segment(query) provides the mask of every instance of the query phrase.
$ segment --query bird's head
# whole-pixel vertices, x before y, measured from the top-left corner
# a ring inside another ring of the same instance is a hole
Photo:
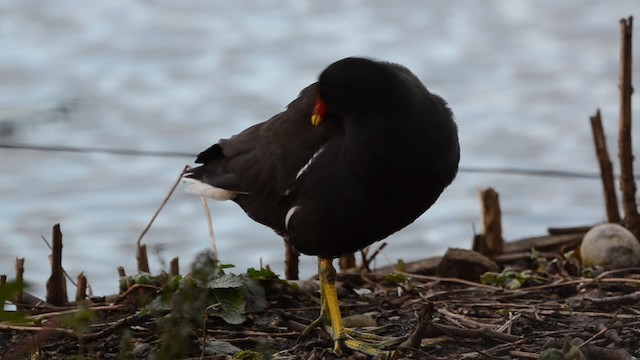
[[[356,115],[366,115],[369,111],[379,110],[380,106],[393,103],[393,98],[399,96],[393,91],[395,83],[400,79],[398,73],[387,63],[383,63],[364,58],[350,57],[335,62],[325,69],[320,75],[318,83],[318,98],[312,114],[312,125],[319,126],[327,112],[343,116]]]

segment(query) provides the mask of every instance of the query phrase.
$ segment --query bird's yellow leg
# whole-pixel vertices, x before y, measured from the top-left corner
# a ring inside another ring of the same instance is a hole
[[[338,354],[342,354],[342,345],[346,337],[339,306],[339,302],[335,285],[336,275],[336,271],[332,264],[332,258],[321,258],[319,260],[319,274],[322,302],[321,315],[325,320],[325,322],[331,324],[331,334],[334,341],[334,351]]]
[[[399,337],[389,337],[359,332],[352,329],[345,328],[343,320],[341,315],[337,293],[335,285],[336,277],[336,271],[332,264],[332,259],[319,257],[319,273],[321,297],[321,312],[320,317],[310,324],[300,336],[305,336],[317,327],[322,327],[325,331],[331,335],[334,342],[334,350],[337,355],[342,355],[344,346],[352,350],[357,351],[380,358],[387,358],[391,353],[382,349],[399,343],[405,338]]]

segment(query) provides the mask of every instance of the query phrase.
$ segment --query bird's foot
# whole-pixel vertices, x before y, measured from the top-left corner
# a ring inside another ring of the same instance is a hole
[[[374,357],[378,359],[385,359],[389,358],[393,351],[390,348],[401,343],[405,340],[405,337],[383,336],[368,332],[359,331],[352,328],[345,327],[344,330],[345,337],[342,339],[334,339],[334,347],[341,347],[343,346],[351,350],[363,353]],[[328,326],[325,326],[325,331],[332,335],[332,327]]]
[[[391,347],[399,344],[404,341],[407,337],[382,336],[375,333],[376,331],[384,329],[383,327],[375,328],[371,330],[373,332],[365,332],[345,327],[341,334],[336,334],[333,327],[325,321],[325,317],[321,316],[311,323],[302,333],[300,337],[307,335],[316,328],[321,328],[332,337],[334,344],[333,350],[338,356],[342,356],[346,349],[359,352],[372,356],[377,359],[388,359],[392,352]]]

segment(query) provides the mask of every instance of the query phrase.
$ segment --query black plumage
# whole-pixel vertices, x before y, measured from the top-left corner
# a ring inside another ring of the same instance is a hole
[[[429,92],[411,72],[400,65],[357,58],[347,58],[334,63],[322,72],[318,82],[304,89],[285,111],[228,139],[224,139],[201,153],[195,161],[204,165],[191,170],[188,176],[216,187],[237,192],[233,200],[240,205],[251,218],[288,237],[296,248],[304,254],[334,257],[354,251],[384,238],[409,224],[430,207],[455,176],[459,159],[459,149],[456,126],[451,111],[443,99]],[[320,126],[313,126],[310,121],[318,97],[326,102],[327,112]],[[286,226],[285,217],[292,207],[297,207]]]
[[[399,65],[360,58],[346,58],[332,64],[321,73],[318,82],[304,89],[286,110],[228,139],[223,139],[200,154],[195,161],[203,165],[190,170],[185,179],[196,183],[189,188],[194,193],[220,199],[232,199],[254,220],[270,227],[290,241],[297,250],[305,254],[318,256],[322,300],[321,317],[309,327],[323,325],[335,341],[334,351],[341,354],[343,346],[372,355],[385,353],[381,349],[401,339],[376,339],[369,334],[365,336],[343,327],[335,286],[335,270],[332,264],[332,258],[358,250],[386,237],[411,223],[431,206],[456,176],[460,155],[457,130],[451,110],[443,99],[432,93],[407,69]]]

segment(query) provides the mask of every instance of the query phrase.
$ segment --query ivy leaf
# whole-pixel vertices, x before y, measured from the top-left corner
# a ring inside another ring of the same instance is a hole
[[[243,277],[238,275],[230,274],[222,274],[221,276],[211,280],[207,283],[207,287],[211,289],[237,288],[242,286],[244,282]]]
[[[213,290],[213,294],[219,305],[211,310],[209,314],[220,317],[229,324],[241,324],[246,320],[245,311],[246,302],[243,295],[242,291],[236,288],[220,288]]]
[[[268,303],[266,299],[264,288],[257,283],[253,280],[245,277],[245,282],[243,287],[241,289],[243,293],[246,303],[246,312],[255,312],[263,310],[268,307]]]

